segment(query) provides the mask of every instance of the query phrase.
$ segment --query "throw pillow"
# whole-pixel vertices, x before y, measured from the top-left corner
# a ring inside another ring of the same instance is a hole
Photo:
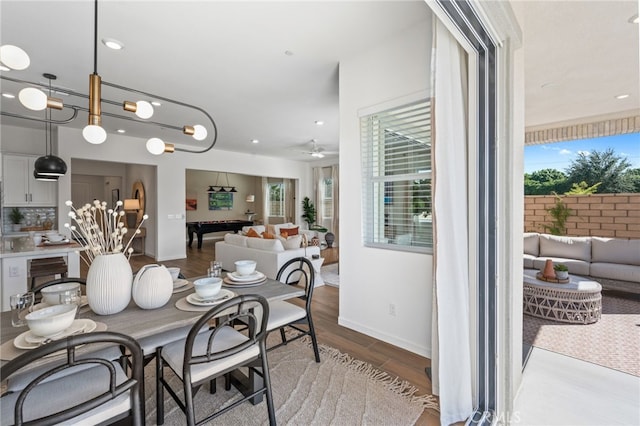
[[[259,234],[252,228],[250,228],[246,236],[249,237],[254,237],[260,238],[260,234]]]
[[[262,238],[267,239],[276,239],[276,235],[269,233],[265,231],[265,232],[262,233]]]
[[[291,236],[287,238],[283,237],[280,237],[279,239],[284,247],[285,250],[298,249],[301,245],[302,239],[301,235],[294,235],[296,236]]]
[[[285,233],[289,236],[298,235],[299,233],[298,228],[299,230],[299,227],[295,227],[293,228],[280,228],[280,231],[281,235]]]

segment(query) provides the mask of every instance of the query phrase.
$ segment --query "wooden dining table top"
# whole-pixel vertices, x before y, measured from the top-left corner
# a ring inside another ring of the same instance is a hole
[[[171,299],[161,308],[145,310],[140,308],[132,301],[126,309],[119,313],[108,315],[98,315],[86,308],[81,308],[78,315],[78,319],[88,319],[105,324],[108,331],[118,332],[129,336],[135,339],[140,339],[195,323],[204,312],[196,312],[179,310],[175,305],[177,301],[192,293],[193,289],[172,294]],[[234,288],[225,287],[239,295],[256,294],[263,296],[269,301],[283,300],[304,296],[304,288],[292,285],[287,285],[275,280],[267,278],[264,284],[251,287]],[[11,311],[0,314],[1,328],[1,336],[0,346],[12,340],[29,329],[25,327],[13,327],[11,323]],[[3,363],[8,360],[0,352],[0,359]],[[196,277],[188,280],[189,282],[200,277]],[[26,352],[26,350],[16,350],[20,352]]]

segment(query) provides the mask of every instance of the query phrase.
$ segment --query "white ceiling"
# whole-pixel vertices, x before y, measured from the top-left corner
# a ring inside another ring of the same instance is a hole
[[[311,139],[328,152],[338,152],[338,62],[417,23],[429,24],[430,14],[423,0],[405,1],[244,2],[200,1],[103,1],[99,2],[99,39],[107,37],[122,41],[126,48],[116,52],[99,43],[97,70],[103,80],[202,107],[215,119],[220,134],[215,148],[310,161]],[[525,3],[526,125],[532,126],[638,109],[638,26],[626,22],[638,9],[635,1],[531,2]],[[1,44],[17,44],[29,53],[32,65],[25,71],[11,71],[5,75],[32,81],[45,81],[41,74],[47,72],[59,75],[55,84],[87,94],[88,76],[93,70],[93,1],[0,1]],[[193,141],[172,130],[136,128],[135,123],[118,121],[105,116],[102,123],[109,133],[124,127],[131,136],[158,136],[169,142],[194,146]],[[174,125],[207,123],[202,115],[173,110],[166,102],[152,119]],[[28,112],[15,100],[0,99],[2,110]],[[123,101],[122,95],[103,86],[103,97]],[[3,123],[27,126],[30,122],[2,117]],[[87,101],[63,97],[64,101],[86,107]],[[85,112],[72,125],[82,127],[87,123]],[[3,80],[2,92],[19,90]],[[629,92],[630,98],[620,101],[613,96]],[[324,120],[324,126],[316,126],[315,120]],[[251,139],[260,139],[260,144],[252,144]]]

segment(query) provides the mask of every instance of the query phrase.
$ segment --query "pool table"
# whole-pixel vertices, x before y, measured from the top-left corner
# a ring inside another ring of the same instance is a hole
[[[190,222],[186,223],[189,240],[188,245],[190,248],[193,240],[193,234],[196,233],[198,241],[198,249],[202,248],[203,235],[207,233],[215,232],[232,231],[236,233],[244,227],[253,225],[253,221],[241,220],[225,220],[221,221],[212,221]]]

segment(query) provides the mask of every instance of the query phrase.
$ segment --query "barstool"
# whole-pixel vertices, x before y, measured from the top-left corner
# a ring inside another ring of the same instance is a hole
[[[30,263],[30,268],[29,275],[31,279],[31,290],[35,289],[36,282],[36,278],[47,276],[55,276],[60,273],[61,277],[66,277],[68,270],[67,265],[63,257],[53,257],[49,258],[32,259]]]

